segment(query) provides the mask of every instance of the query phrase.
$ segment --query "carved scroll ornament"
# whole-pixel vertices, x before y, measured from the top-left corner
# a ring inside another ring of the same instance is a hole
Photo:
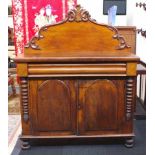
[[[91,17],[88,11],[87,11],[80,7],[82,6],[78,5],[77,4],[76,8],[68,12],[67,20],[71,22],[74,21],[78,22],[82,21],[86,21],[90,20],[90,16]]]

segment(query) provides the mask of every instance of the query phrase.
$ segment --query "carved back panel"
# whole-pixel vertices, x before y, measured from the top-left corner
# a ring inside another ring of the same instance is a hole
[[[74,57],[81,56],[90,56],[94,55],[94,51],[96,51],[96,55],[99,56],[103,54],[105,52],[117,52],[118,50],[129,51],[130,49],[123,37],[119,34],[117,29],[111,26],[110,26],[103,24],[99,24],[90,18],[90,17],[89,13],[78,5],[75,9],[71,10],[68,14],[68,17],[63,21],[59,23],[52,25],[45,26],[41,28],[37,36],[33,37],[31,41],[26,45],[25,52],[25,56],[46,56],[61,57],[59,56],[65,57],[70,56]]]

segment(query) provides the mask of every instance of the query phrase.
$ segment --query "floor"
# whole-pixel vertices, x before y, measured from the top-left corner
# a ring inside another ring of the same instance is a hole
[[[11,96],[9,97],[8,102],[9,100],[8,107],[8,114],[11,115],[20,115],[20,101],[18,93],[17,95]]]
[[[13,96],[12,90],[10,86],[8,88],[8,93],[12,95],[7,95],[9,96],[8,99],[8,115],[9,113],[8,118],[8,151],[9,155],[10,155],[15,147],[16,143],[18,139],[19,134],[21,134],[21,122],[20,109],[20,105],[19,101],[20,103],[19,94],[19,88],[17,84],[16,85],[16,93],[18,94],[14,95]]]
[[[135,118],[139,120],[143,120],[146,119],[146,110],[144,109],[144,105],[137,99],[136,107],[136,111],[134,115]]]
[[[8,118],[8,151],[10,155],[13,150],[15,146],[16,142],[18,139],[19,134],[21,134],[21,116],[19,115],[9,115]]]
[[[69,145],[51,146],[39,146],[33,145],[30,150],[20,150],[20,140],[17,141],[16,146],[12,154],[10,155],[146,155],[146,124],[145,120],[136,120],[134,121],[135,125],[135,135],[136,133],[135,142],[135,146],[132,148],[126,148],[122,143],[118,144],[117,143],[107,144],[103,143],[105,144],[95,145],[97,144],[91,145]]]

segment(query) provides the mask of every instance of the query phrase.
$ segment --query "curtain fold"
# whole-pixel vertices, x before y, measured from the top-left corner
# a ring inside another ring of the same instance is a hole
[[[29,42],[31,38],[35,35],[37,35],[39,28],[47,24],[50,24],[55,23],[61,21],[65,18],[68,11],[68,10],[72,9],[76,6],[77,2],[77,0],[12,0],[13,17],[14,29],[14,35],[15,49],[16,55],[20,54],[24,52],[24,45]]]

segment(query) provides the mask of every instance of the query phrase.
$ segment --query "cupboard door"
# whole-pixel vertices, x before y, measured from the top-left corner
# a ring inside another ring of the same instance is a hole
[[[74,81],[50,79],[48,80],[30,80],[30,94],[29,92],[30,100],[32,121],[32,123],[33,134],[38,134],[45,135],[48,131],[48,135],[70,135],[75,134],[76,130],[76,104],[75,83]]]
[[[100,80],[84,80],[79,82],[79,97],[78,110],[79,108],[78,115],[78,120],[79,134],[83,134],[87,135],[96,134],[112,133],[112,132],[117,130],[118,124],[118,109],[122,107],[124,107],[124,102],[119,100],[125,98],[119,98],[120,94],[119,88],[122,92],[124,87],[124,82],[119,80],[98,79]]]

